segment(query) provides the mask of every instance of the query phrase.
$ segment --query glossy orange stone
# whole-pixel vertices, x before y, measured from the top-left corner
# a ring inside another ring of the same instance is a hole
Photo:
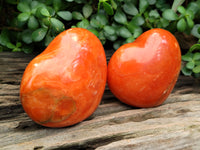
[[[113,94],[121,101],[129,105],[137,107],[150,107],[157,106],[163,103],[169,95],[173,89],[178,77],[180,71],[181,63],[181,53],[179,45],[175,37],[169,32],[163,29],[152,29],[145,32],[140,36],[132,43],[129,43],[122,46],[113,54],[108,65],[108,85]]]
[[[104,49],[99,39],[92,33],[86,29],[78,28],[72,28],[60,33],[41,54],[34,58],[28,65],[23,75],[20,88],[20,96],[21,102],[25,111],[33,121],[41,125],[51,127],[61,127],[73,125],[89,117],[97,108],[101,100],[105,87],[107,75],[107,63]]]

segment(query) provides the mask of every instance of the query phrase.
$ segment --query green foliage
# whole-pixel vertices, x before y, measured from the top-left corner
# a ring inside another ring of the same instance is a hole
[[[43,50],[51,41],[58,34],[66,29],[73,27],[79,27],[88,29],[98,37],[104,45],[110,45],[115,49],[116,49],[123,44],[132,42],[141,34],[148,29],[157,28],[164,28],[174,33],[178,31],[193,35],[198,38],[200,38],[199,29],[200,24],[199,20],[200,12],[200,0],[193,0],[189,1],[183,0],[174,0],[172,4],[166,0],[90,0],[22,0],[18,1],[14,0],[2,2],[5,7],[1,7],[1,11],[8,7],[13,8],[13,17],[8,19],[5,24],[1,26],[0,43],[0,51],[4,51],[8,50],[15,51],[23,51],[27,53],[38,50]],[[187,67],[192,68],[194,63],[190,63]]]
[[[183,16],[183,19],[184,17],[186,23],[185,23],[187,27],[192,28],[190,33],[194,36],[199,39],[197,43],[190,47],[190,48],[186,54],[184,55],[182,55],[183,65],[182,69],[181,70],[184,75],[188,76],[192,76],[196,78],[200,78],[200,23],[195,21],[194,17],[195,18],[198,14],[199,16],[199,11],[200,1],[198,0],[199,1],[189,3],[189,4],[186,9],[182,7],[179,7],[178,10]]]
[[[197,78],[199,78],[200,76],[200,51],[199,53],[200,49],[200,39],[199,39],[198,43],[193,45],[185,55],[182,55],[182,59],[184,62],[184,66],[182,68],[182,73],[187,76],[193,76]],[[198,33],[200,33],[200,26],[198,29]]]

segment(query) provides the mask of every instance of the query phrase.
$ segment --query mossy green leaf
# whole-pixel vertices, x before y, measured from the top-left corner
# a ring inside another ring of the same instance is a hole
[[[195,67],[194,67],[192,71],[195,73],[200,73],[200,65],[199,65]]]
[[[178,19],[178,15],[171,9],[167,9],[163,12],[162,16],[166,19],[171,21],[176,20]]]
[[[33,29],[33,30],[38,28],[39,26],[38,20],[33,16],[30,16],[29,20],[28,21],[28,27],[29,29]]]
[[[25,13],[20,13],[18,16],[18,20],[22,22],[24,22],[28,20],[30,16],[30,13],[24,12]]]
[[[58,14],[57,15],[63,19],[67,21],[73,20],[72,19],[72,13],[69,11],[60,11],[56,13]]]
[[[90,17],[93,11],[93,9],[91,5],[90,4],[86,4],[82,7],[84,8],[82,9],[84,17],[86,18]]]
[[[124,12],[130,15],[134,16],[138,14],[138,10],[135,5],[131,2],[128,2],[124,4],[123,7]]]
[[[179,32],[181,32],[185,31],[187,26],[186,22],[184,18],[180,19],[177,23],[177,28]]]
[[[127,18],[125,14],[123,14],[125,13],[119,10],[117,10],[114,16],[114,20],[118,23],[122,24],[126,24],[127,22]]]
[[[103,2],[103,7],[107,14],[109,15],[113,15],[114,13],[112,6],[108,3],[107,2]]]
[[[34,42],[38,42],[43,40],[47,32],[47,28],[40,28],[36,30],[32,33],[32,39]]]
[[[53,30],[57,33],[59,33],[65,30],[65,27],[63,23],[59,20],[55,18],[52,18],[50,19]]]

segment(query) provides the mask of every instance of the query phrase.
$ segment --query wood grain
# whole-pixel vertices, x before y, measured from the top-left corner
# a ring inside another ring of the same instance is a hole
[[[0,150],[39,150],[43,149],[47,150],[58,149],[77,150],[81,149],[114,150],[142,150],[150,149],[161,150],[166,149],[179,150],[200,150],[200,84],[193,78],[180,75],[179,79],[173,91],[166,101],[159,107],[144,109],[133,108],[118,101],[110,91],[108,87],[106,87],[102,101],[97,110],[86,120],[74,126],[63,128],[47,128],[36,124],[25,114],[19,99],[19,95],[20,81],[24,70],[30,60],[34,58],[37,54],[11,53],[4,52],[0,54],[0,138]],[[114,51],[107,51],[106,53],[108,62],[113,52]]]

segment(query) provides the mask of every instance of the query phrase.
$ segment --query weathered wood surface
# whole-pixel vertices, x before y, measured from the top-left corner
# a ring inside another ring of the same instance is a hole
[[[70,127],[55,129],[43,127],[34,123],[24,112],[20,103],[19,94],[20,81],[24,70],[28,62],[35,56],[21,53],[0,53],[0,150],[26,150],[32,149],[36,150],[45,149],[65,149],[69,150],[74,149],[82,149],[113,150],[127,150],[131,149],[144,150],[148,149],[159,150],[164,150],[168,149],[173,150],[177,149],[184,150],[200,150],[200,88],[193,78],[180,76],[175,88],[164,104],[158,107],[145,109],[139,109],[128,106],[119,102],[112,94],[106,86],[106,88],[102,101],[95,113],[86,120],[76,125]],[[112,53],[107,51],[107,58],[109,59]]]

